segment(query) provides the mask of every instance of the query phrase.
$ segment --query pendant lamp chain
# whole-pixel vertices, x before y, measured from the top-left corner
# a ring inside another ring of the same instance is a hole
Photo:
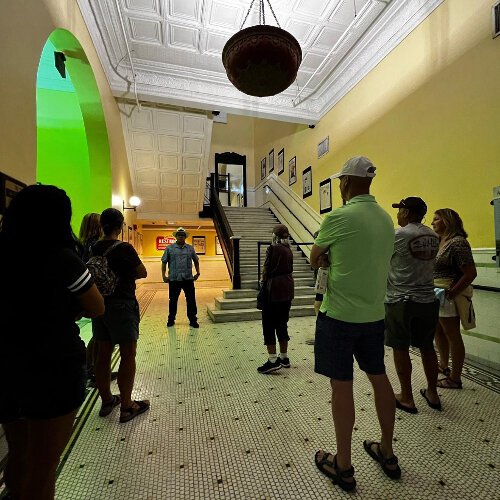
[[[281,28],[280,24],[269,0],[259,0],[259,25],[266,25],[265,18],[265,1],[267,1],[271,12],[275,20],[278,27]],[[241,25],[240,30],[242,29],[246,22],[256,0],[252,0],[250,4],[249,8]]]

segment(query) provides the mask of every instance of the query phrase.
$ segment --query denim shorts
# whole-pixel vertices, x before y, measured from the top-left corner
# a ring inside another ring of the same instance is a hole
[[[138,302],[134,299],[111,299],[104,304],[106,308],[104,315],[92,319],[92,325],[93,337],[98,341],[105,341],[110,342],[115,345],[125,344],[137,341],[139,336],[139,323],[140,319]]]
[[[329,317],[324,313],[320,312],[317,316],[315,342],[315,372],[326,376],[333,380],[346,381],[353,380],[353,356],[357,361],[360,369],[370,375],[378,375],[385,374],[384,353],[384,320],[367,323],[351,323],[338,320]]]
[[[410,345],[414,347],[427,350],[433,348],[433,344],[436,327],[438,322],[439,302],[438,300],[428,303],[421,303],[408,300],[385,304],[386,313],[385,322],[385,344],[390,347],[397,350],[404,350],[408,349]]]

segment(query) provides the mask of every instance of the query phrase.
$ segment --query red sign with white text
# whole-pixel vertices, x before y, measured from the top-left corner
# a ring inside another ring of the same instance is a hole
[[[176,242],[176,238],[172,236],[168,237],[158,236],[156,239],[156,249],[159,250],[165,250],[169,245],[174,243]]]

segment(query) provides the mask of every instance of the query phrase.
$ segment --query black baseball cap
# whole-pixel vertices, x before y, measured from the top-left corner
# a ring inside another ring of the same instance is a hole
[[[403,199],[398,203],[391,204],[393,208],[403,208],[415,213],[423,215],[427,212],[427,206],[421,198],[417,197],[408,197]]]

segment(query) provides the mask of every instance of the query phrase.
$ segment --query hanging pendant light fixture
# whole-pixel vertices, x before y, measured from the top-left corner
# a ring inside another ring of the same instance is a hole
[[[259,0],[259,24],[248,28],[242,29],[256,0],[252,0],[239,32],[232,36],[225,45],[222,54],[222,59],[228,78],[237,89],[246,94],[259,97],[276,95],[289,87],[295,79],[302,59],[302,52],[298,41],[289,33],[281,28],[271,5],[270,0],[266,0],[278,26],[265,25],[264,0]]]

